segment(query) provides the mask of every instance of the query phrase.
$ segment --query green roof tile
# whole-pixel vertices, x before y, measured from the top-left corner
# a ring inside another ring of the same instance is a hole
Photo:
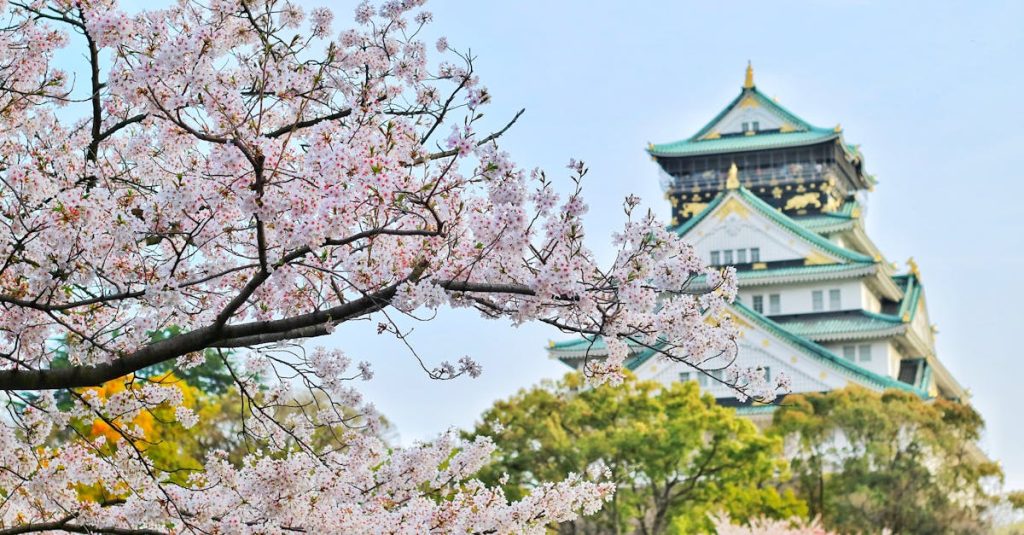
[[[851,264],[834,264],[803,266],[795,266],[775,268],[771,268],[760,270],[746,270],[737,272],[737,276],[739,281],[771,277],[808,276],[812,276],[824,274],[835,275],[839,275],[859,273],[866,268],[865,263],[855,263]]]
[[[737,152],[801,146],[820,143],[839,137],[839,133],[826,129],[816,129],[804,132],[767,132],[754,135],[738,135],[724,136],[716,139],[696,140],[683,140],[670,143],[658,144],[649,147],[648,152],[654,156],[671,157],[676,157],[715,153]]]
[[[673,157],[710,153],[731,152],[798,146],[823,142],[840,137],[840,133],[834,130],[816,127],[805,121],[772,99],[768,98],[754,87],[744,89],[718,114],[695,134],[689,138],[669,143],[655,144],[648,148],[648,152],[654,156]],[[780,118],[792,130],[787,132],[775,131],[758,132],[752,135],[731,135],[709,139],[703,139],[730,111],[752,98],[756,106]]]
[[[853,214],[855,208],[859,208],[859,204],[855,201],[848,201],[836,212],[816,214],[812,215],[794,217],[792,218],[795,222],[816,233],[828,233],[846,229],[851,227],[857,219]]]
[[[889,332],[902,327],[903,323],[899,317],[889,315],[875,314],[865,311],[858,310],[836,314],[804,315],[783,319],[778,318],[774,320],[792,334],[815,340],[827,339],[860,338]]]
[[[737,278],[741,288],[745,284],[759,283],[768,284],[784,284],[816,280],[835,280],[845,278],[861,277],[874,272],[875,263],[859,263],[814,265],[806,266],[791,266],[753,270],[747,270],[737,271]],[[692,285],[695,289],[703,287],[705,277],[701,275],[694,278]]]
[[[765,404],[763,405],[747,405],[735,407],[736,414],[743,416],[747,416],[773,413],[779,406],[774,404]]]

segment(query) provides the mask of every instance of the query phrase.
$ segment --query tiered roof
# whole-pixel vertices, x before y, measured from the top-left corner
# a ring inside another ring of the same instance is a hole
[[[861,198],[850,193],[841,204],[816,213],[774,205],[742,185],[734,162],[725,181],[706,193],[704,203],[693,202],[694,214],[672,229],[681,236],[691,233],[704,237],[711,227],[701,224],[713,216],[723,220],[734,212],[744,219],[751,213],[762,218],[757,222],[778,239],[786,240],[801,259],[739,264],[737,275],[740,288],[854,278],[863,280],[882,302],[881,312],[850,310],[767,317],[738,301],[730,306],[738,322],[780,342],[811,358],[807,366],[829,369],[853,382],[881,389],[898,388],[926,398],[936,395],[938,384],[953,398],[967,395],[935,356],[931,331],[924,313],[923,292],[916,266],[910,261],[911,273],[897,275],[863,231]],[[841,128],[828,129],[815,127],[759,92],[753,83],[753,71],[749,65],[742,92],[712,120],[689,138],[669,143],[649,145],[648,152],[657,159],[753,151],[816,144],[833,140],[858,167],[855,189],[870,188],[874,177],[862,174],[860,150],[843,142]],[[899,378],[877,373],[832,352],[820,343],[894,338],[905,358],[900,362]],[[549,355],[577,368],[583,359],[605,357],[608,351],[601,337],[586,337],[549,344]],[[627,341],[631,351],[626,367],[635,371],[659,353],[660,348]],[[760,124],[752,128],[738,123],[759,118]],[[793,186],[794,194],[805,192],[799,179]],[[692,281],[696,290],[704,284],[703,276]]]
[[[834,128],[825,128],[814,126],[788,110],[775,100],[767,97],[759,91],[753,81],[753,69],[748,63],[746,79],[741,92],[717,115],[696,133],[688,138],[672,142],[649,145],[648,152],[654,157],[678,157],[717,153],[751,151],[811,145],[842,138],[842,130],[838,125]],[[777,122],[774,128],[767,128],[759,131],[729,132],[724,128],[728,118],[740,109],[752,107],[761,109]],[[855,145],[841,143],[852,159],[860,159],[860,154]]]
[[[703,139],[695,137],[668,143],[650,145],[647,150],[651,155],[659,157],[672,157],[729,152],[751,151],[802,146],[816,144],[839,138],[841,134],[831,129],[812,127],[811,130],[799,132],[767,132],[754,135],[738,135],[722,136],[710,139]]]

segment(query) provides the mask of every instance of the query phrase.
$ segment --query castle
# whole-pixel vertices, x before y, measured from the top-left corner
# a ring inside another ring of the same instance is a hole
[[[965,399],[966,392],[935,355],[934,327],[929,321],[921,274],[911,258],[904,273],[886,259],[865,232],[866,192],[873,190],[876,180],[865,171],[863,156],[856,146],[846,142],[841,127],[823,128],[810,124],[760,92],[755,85],[752,68],[748,65],[742,91],[695,135],[679,141],[649,145],[647,151],[660,166],[665,197],[672,205],[672,227],[711,265],[736,266],[740,292],[730,311],[741,332],[736,366],[763,368],[767,375],[784,373],[791,379],[791,393],[827,391],[853,384],[876,390],[895,388],[912,392],[923,398]],[[668,382],[696,380],[722,404],[740,406],[739,411],[755,418],[769,415],[774,406],[740,403],[732,389],[682,363],[655,358],[655,352],[636,347],[626,364],[639,378]],[[578,339],[550,343],[548,354],[572,367],[579,368],[585,359],[603,357],[601,340]]]

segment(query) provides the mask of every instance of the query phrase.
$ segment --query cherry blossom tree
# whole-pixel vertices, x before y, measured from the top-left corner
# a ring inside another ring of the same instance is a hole
[[[375,318],[377,331],[406,339],[394,318],[447,307],[473,307],[487,318],[543,322],[566,332],[605,336],[611,355],[587,366],[593,380],[616,380],[630,340],[698,368],[710,355],[735,355],[735,330],[724,304],[735,296],[734,273],[704,267],[691,249],[629,197],[613,261],[601,266],[583,242],[583,163],[570,162],[565,196],[544,172],[519,168],[496,142],[519,117],[483,130],[483,108],[491,97],[474,72],[474,57],[451,49],[443,38],[430,47],[418,36],[431,17],[417,0],[358,5],[353,29],[337,32],[329,9],[303,10],[286,0],[179,0],[168,8],[129,13],[111,0],[6,0],[0,35],[0,376],[8,412],[0,427],[0,534],[59,530],[88,533],[466,532],[489,533],[542,530],[544,525],[594,511],[612,490],[594,474],[574,474],[515,502],[472,478],[494,449],[486,439],[465,443],[452,434],[405,449],[390,449],[372,433],[376,417],[351,384],[373,373],[338,350],[303,346],[345,322]],[[222,360],[242,401],[249,455],[239,464],[216,450],[185,479],[147,454],[147,430],[135,424],[140,413],[174,414],[178,426],[191,427],[198,418],[181,400],[181,392],[146,371],[169,362],[184,372],[210,358]],[[480,366],[469,358],[424,368],[436,380],[481,373]],[[55,442],[53,435],[81,418],[102,421],[105,433]],[[740,369],[735,387],[748,395],[771,398],[776,386]],[[88,485],[116,498],[96,501],[81,491]],[[95,387],[113,381],[127,385],[101,397]],[[337,437],[326,446],[309,438],[327,431]],[[696,277],[706,277],[704,294],[689,290]],[[69,54],[85,56],[79,63],[56,60]]]

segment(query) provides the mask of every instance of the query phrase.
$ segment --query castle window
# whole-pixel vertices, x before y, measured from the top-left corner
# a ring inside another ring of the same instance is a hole
[[[747,122],[743,122],[742,125],[742,131],[745,132],[749,130],[749,123]]]
[[[712,251],[711,254],[711,264],[714,265],[720,265],[720,252],[718,251]]]
[[[700,387],[705,388],[714,386],[723,379],[723,374],[722,370],[712,370],[707,372],[698,372],[698,383]]]
[[[763,295],[753,295],[752,298],[752,302],[753,308],[756,312],[760,313],[764,313],[764,300]]]
[[[759,248],[755,247],[754,248],[750,248],[750,261],[753,262],[760,262],[760,252]]]
[[[841,293],[839,289],[830,289],[829,292],[829,310],[839,310],[842,308],[841,301]]]
[[[736,260],[737,264],[743,264],[747,262],[747,249],[738,249],[736,252]]]
[[[754,121],[752,124],[753,129],[755,132],[759,131],[759,123],[758,121]]]
[[[812,310],[816,312],[824,310],[824,306],[823,293],[821,290],[816,290],[812,292]]]
[[[871,361],[871,345],[862,345],[858,347],[859,357],[859,361],[863,363]]]
[[[766,382],[770,382],[771,380],[771,371],[770,367],[766,366],[762,367],[764,374],[764,375]]]
[[[843,355],[847,360],[854,361],[856,360],[856,347],[851,345],[849,346],[843,346]]]
[[[723,250],[723,263],[726,265],[733,265],[733,250]]]
[[[683,372],[679,374],[679,381],[682,382],[687,382],[691,380],[691,373],[689,372]]]
[[[781,314],[781,298],[780,294],[769,294],[769,314]]]

